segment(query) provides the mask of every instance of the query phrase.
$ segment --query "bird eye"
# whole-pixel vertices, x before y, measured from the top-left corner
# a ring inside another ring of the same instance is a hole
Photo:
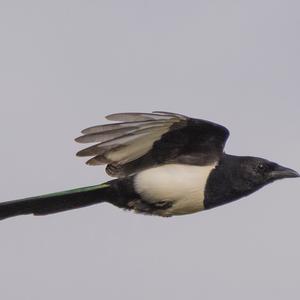
[[[265,172],[267,170],[267,166],[265,164],[261,163],[259,165],[258,163],[257,170],[258,171],[261,173]]]

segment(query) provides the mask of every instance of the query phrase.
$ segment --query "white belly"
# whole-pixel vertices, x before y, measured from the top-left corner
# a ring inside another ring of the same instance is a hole
[[[174,215],[188,214],[200,211],[204,209],[204,194],[206,181],[211,171],[214,169],[215,165],[209,166],[195,166],[179,164],[169,164],[145,170],[136,175],[134,184],[136,190],[142,197],[146,201],[150,203],[165,201],[172,203],[172,207],[165,210],[161,210],[159,214],[167,216]]]

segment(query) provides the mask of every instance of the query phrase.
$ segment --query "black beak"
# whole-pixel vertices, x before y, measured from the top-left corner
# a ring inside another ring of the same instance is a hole
[[[286,178],[293,178],[300,177],[300,174],[294,170],[278,165],[270,174],[272,179],[274,180]]]

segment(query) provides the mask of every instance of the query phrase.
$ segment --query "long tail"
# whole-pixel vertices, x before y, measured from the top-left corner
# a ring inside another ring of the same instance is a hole
[[[36,215],[45,215],[64,211],[83,207],[107,201],[111,198],[110,181],[109,183],[82,188],[56,193],[12,201],[4,202],[0,203],[0,220],[19,215],[33,214]]]

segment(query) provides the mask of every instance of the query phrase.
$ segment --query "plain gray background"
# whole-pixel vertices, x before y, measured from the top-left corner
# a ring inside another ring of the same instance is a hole
[[[1,201],[9,200],[99,183],[108,179],[102,167],[89,167],[73,154],[81,148],[73,140],[84,127],[103,123],[105,115],[113,112],[167,110],[216,121],[232,129],[226,152],[235,154],[262,156],[300,171],[299,149],[300,101],[300,32],[299,1],[173,1],[132,1],[82,1],[28,1],[0,0],[0,100],[1,105],[0,118],[1,138],[0,159]],[[294,299],[300,299],[299,180],[286,180],[275,183],[240,201],[203,213],[166,219],[136,215],[105,204],[45,217],[24,216],[0,222],[0,287],[1,299],[9,300],[62,299]]]

